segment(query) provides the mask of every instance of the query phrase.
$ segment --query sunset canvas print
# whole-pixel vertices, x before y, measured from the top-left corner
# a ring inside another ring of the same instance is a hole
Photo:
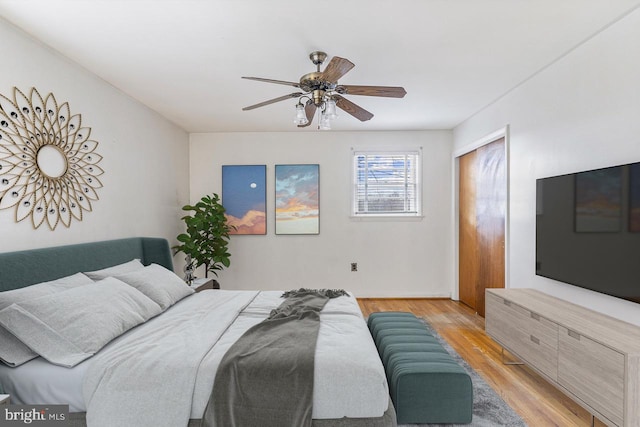
[[[276,189],[275,204],[275,228],[276,234],[319,234],[319,164],[309,164],[307,165],[275,165],[275,185]]]
[[[266,165],[224,165],[222,169],[222,203],[225,209],[228,224],[237,227],[229,234],[248,235],[266,235]]]

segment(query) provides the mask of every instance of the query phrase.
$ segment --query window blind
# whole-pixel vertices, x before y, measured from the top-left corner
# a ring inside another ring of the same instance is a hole
[[[420,215],[420,210],[420,175],[419,171],[420,157],[419,151],[397,152],[364,152],[354,152],[354,164],[353,215],[384,215],[389,214]]]

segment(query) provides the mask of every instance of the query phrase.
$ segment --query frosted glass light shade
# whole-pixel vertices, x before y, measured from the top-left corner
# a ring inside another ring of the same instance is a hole
[[[338,118],[337,112],[336,109],[336,102],[332,99],[330,99],[325,102],[325,115],[326,115],[328,119],[332,120]]]
[[[322,130],[331,130],[330,121],[328,117],[325,113],[326,112],[322,112],[321,115],[319,125],[319,129]]]
[[[306,125],[308,122],[303,104],[299,102],[296,106],[296,115],[293,122],[297,125]]]

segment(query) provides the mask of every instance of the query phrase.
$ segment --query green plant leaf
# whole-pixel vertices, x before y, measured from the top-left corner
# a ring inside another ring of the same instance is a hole
[[[217,194],[205,195],[194,205],[185,205],[181,210],[192,211],[192,214],[181,218],[186,227],[186,233],[180,233],[176,239],[184,244],[175,246],[176,253],[181,252],[190,255],[196,268],[204,264],[207,271],[211,271],[217,276],[216,270],[221,270],[230,266],[230,255],[228,251],[229,237],[230,230],[235,230],[235,227],[228,225],[224,208]]]
[[[190,236],[186,234],[181,234],[177,236],[177,240],[181,242],[188,242],[190,240]]]

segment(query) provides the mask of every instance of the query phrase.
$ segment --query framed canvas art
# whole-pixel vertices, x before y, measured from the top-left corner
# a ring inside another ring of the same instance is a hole
[[[241,235],[266,235],[266,165],[222,165],[222,203],[225,209],[228,223],[236,227],[230,234]]]
[[[275,165],[275,231],[277,235],[294,234],[300,235],[311,234],[319,234],[319,164],[300,164],[298,165]]]

